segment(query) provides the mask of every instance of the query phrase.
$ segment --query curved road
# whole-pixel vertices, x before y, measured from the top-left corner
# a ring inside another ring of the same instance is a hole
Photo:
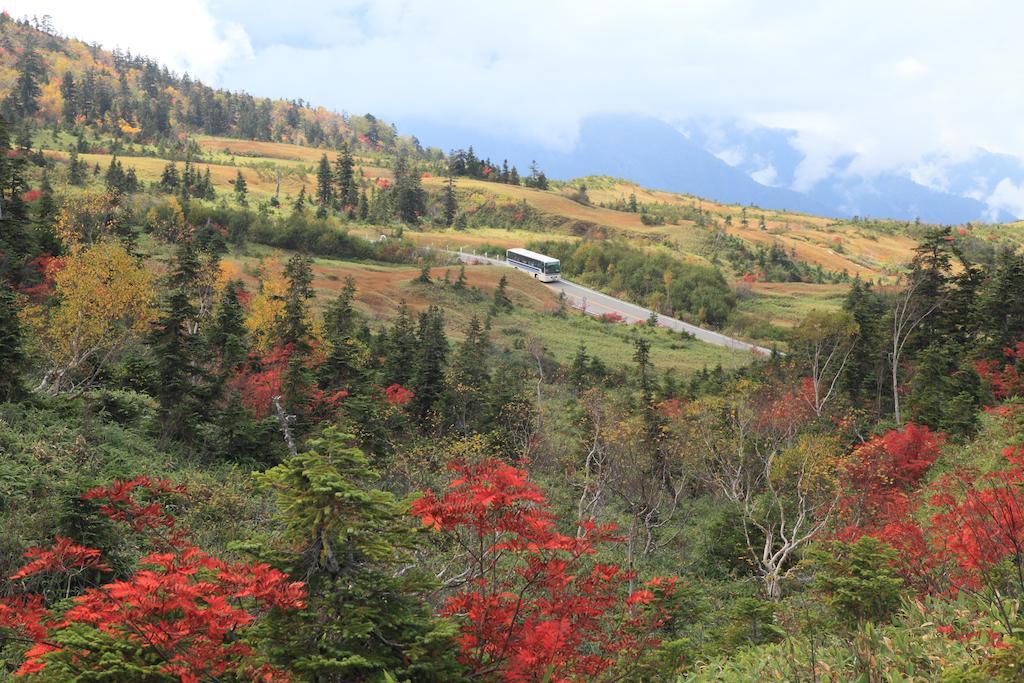
[[[648,320],[652,314],[650,310],[563,279],[552,283],[545,283],[549,288],[564,293],[567,302],[574,307],[595,317],[612,312],[622,316],[625,321],[631,323]],[[681,320],[658,314],[659,325],[678,331],[686,332],[699,340],[718,346],[770,356],[772,350],[727,336],[717,332],[696,326]],[[448,251],[465,263],[483,263],[508,267],[507,263],[500,259],[462,252]]]

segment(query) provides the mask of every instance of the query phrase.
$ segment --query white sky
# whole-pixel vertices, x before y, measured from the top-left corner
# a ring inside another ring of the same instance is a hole
[[[111,47],[131,48],[220,86],[274,96],[298,97],[339,110],[374,113],[386,119],[429,118],[485,128],[496,127],[557,145],[570,145],[580,119],[591,113],[628,112],[677,121],[693,116],[732,117],[798,130],[797,146],[809,156],[801,172],[812,177],[839,154],[856,154],[853,169],[866,172],[911,165],[928,153],[960,158],[976,147],[1024,156],[1024,61],[1019,50],[1024,3],[1007,0],[786,0],[777,3],[760,0],[516,0],[389,0],[318,2],[314,0],[182,0],[173,4],[115,0],[16,0],[5,5],[14,16],[51,14],[58,30]]]

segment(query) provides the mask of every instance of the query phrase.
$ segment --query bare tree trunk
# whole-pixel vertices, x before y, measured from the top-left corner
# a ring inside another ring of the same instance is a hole
[[[294,420],[294,416],[286,414],[280,402],[281,396],[274,396],[272,400],[275,407],[279,423],[284,436],[285,441],[292,457],[297,456],[297,449],[290,428],[290,422]]]

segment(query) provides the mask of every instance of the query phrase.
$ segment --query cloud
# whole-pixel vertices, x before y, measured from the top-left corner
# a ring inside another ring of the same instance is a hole
[[[56,31],[90,42],[97,42],[109,49],[118,48],[151,57],[180,73],[186,72],[214,85],[221,84],[220,77],[226,65],[236,60],[251,59],[254,55],[246,31],[240,23],[220,20],[212,14],[207,4],[201,0],[179,0],[173,3],[131,2],[124,0],[104,0],[100,2],[82,2],[78,0],[10,0],[5,5],[6,10],[14,17],[51,15]]]
[[[1000,209],[1005,211],[1015,216],[1024,216],[1024,183],[1016,184],[1009,178],[1003,178],[996,186],[991,195],[984,200],[990,209],[991,218],[995,219]]]
[[[778,182],[778,173],[774,165],[768,163],[768,165],[760,169],[749,174],[751,178],[757,182],[767,186],[776,186]]]
[[[865,174],[911,166],[926,155],[963,156],[975,147],[1024,156],[1024,90],[1007,86],[1024,77],[1024,64],[1017,54],[1017,27],[1024,23],[1024,4],[1006,0],[978,0],[970,4],[951,0],[796,0],[781,4],[752,0],[592,0],[585,4],[560,0],[521,0],[496,4],[465,0],[294,0],[189,0],[176,4],[18,0],[13,13],[52,13],[62,30],[111,45],[129,46],[231,88],[304,99],[340,110],[375,113],[387,119],[436,120],[564,146],[574,141],[581,118],[598,113],[630,113],[677,121],[696,116],[733,118],[797,131],[794,141],[806,157],[797,174],[798,187],[814,185],[838,158],[852,157],[848,171]]]

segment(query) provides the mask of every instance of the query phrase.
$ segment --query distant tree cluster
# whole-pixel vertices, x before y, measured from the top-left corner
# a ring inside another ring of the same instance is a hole
[[[185,74],[180,76],[151,59],[116,49],[108,53],[73,39],[63,39],[25,21],[16,21],[5,15],[0,18],[0,35],[5,45],[17,46],[0,60],[12,67],[16,75],[14,86],[0,105],[0,113],[15,124],[28,119],[45,125],[69,127],[92,126],[119,139],[170,140],[178,133],[198,133],[265,141],[282,141],[340,150],[345,145],[371,151],[394,152],[400,149],[419,155],[424,152],[415,138],[399,138],[395,128],[370,114],[362,116],[341,115],[318,108],[303,100],[276,100],[211,88]],[[58,72],[48,67],[47,62],[68,65]],[[47,57],[60,54],[60,60]]]
[[[503,161],[500,167],[489,159],[481,159],[475,153],[471,145],[467,150],[457,149],[449,153],[448,161],[449,171],[452,176],[461,177],[468,177],[506,184],[523,185],[543,190],[549,187],[548,181],[542,170],[538,170],[535,162],[531,163],[531,173],[526,177],[522,179],[515,165],[509,166],[507,159]]]

